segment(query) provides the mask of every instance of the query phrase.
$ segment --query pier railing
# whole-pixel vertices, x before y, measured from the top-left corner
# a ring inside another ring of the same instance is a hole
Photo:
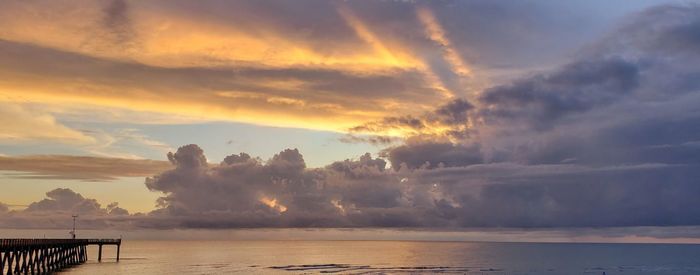
[[[113,245],[117,246],[117,256],[116,260],[119,261],[119,255],[121,243],[121,239],[0,239],[0,274],[4,275],[15,274],[41,274],[50,273],[57,271],[66,267],[83,263],[88,260],[87,249],[87,245],[99,245],[98,261],[102,261],[102,245]]]

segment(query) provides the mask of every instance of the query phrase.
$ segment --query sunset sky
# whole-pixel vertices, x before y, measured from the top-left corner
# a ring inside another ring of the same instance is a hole
[[[427,227],[431,228],[689,226],[700,224],[700,5],[689,1],[292,1],[252,0],[248,1],[8,0],[0,2],[0,227],[61,227],[70,221],[62,216],[79,213],[87,227],[120,226],[134,228],[342,227]]]

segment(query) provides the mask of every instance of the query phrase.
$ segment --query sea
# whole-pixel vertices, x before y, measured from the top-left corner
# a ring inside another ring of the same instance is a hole
[[[103,262],[99,263],[94,260],[95,251],[90,251],[93,258],[87,263],[67,270],[61,274],[282,274],[700,274],[700,245],[674,244],[598,244],[576,243],[506,243],[484,242],[380,241],[158,241],[138,240],[125,242],[122,248],[120,262],[115,261],[113,249],[104,246]]]
[[[89,259],[87,263],[64,270],[59,274],[248,274],[495,274],[700,274],[700,244],[623,243],[558,242],[554,241],[541,242],[501,241],[456,240],[455,236],[446,233],[447,237],[425,238],[425,236],[443,236],[443,232],[421,232],[417,233],[395,232],[395,236],[411,236],[412,240],[387,240],[393,231],[374,232],[359,234],[353,231],[309,231],[297,232],[252,230],[245,234],[235,231],[231,233],[184,232],[162,234],[157,231],[144,234],[127,233],[123,238],[120,261],[116,261],[116,247],[103,246],[103,262],[97,262],[97,247],[89,247]],[[93,238],[99,235],[98,231],[89,233]],[[111,232],[104,237],[114,237],[115,232]],[[341,241],[339,236],[351,236]]]

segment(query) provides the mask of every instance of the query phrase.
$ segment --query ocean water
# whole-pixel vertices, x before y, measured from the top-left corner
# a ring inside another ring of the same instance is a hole
[[[114,247],[104,246],[103,263],[96,262],[97,253],[94,247],[89,250],[90,262],[64,271],[60,274],[247,274],[476,274],[700,274],[700,245],[680,244],[614,244],[461,242],[409,241],[311,241],[305,240],[289,241],[255,240],[221,241],[184,240],[180,241],[164,240],[125,240],[122,246],[121,262],[115,263]]]

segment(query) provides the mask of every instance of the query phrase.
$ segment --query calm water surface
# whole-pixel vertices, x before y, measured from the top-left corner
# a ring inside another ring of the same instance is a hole
[[[700,274],[700,245],[632,244],[574,244],[516,243],[439,242],[384,241],[132,241],[126,240],[122,246],[121,262],[114,263],[114,248],[105,245],[103,264],[94,261],[97,255],[96,249],[89,250],[91,261],[85,264],[68,270],[61,274],[293,274],[431,274],[436,273],[459,274],[604,274],[686,274]]]

